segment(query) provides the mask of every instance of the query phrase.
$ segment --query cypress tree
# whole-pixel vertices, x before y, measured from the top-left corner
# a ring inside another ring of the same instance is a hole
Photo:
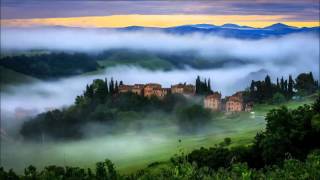
[[[288,90],[288,94],[289,98],[292,98],[293,94],[293,90],[294,82],[291,75],[289,75]]]
[[[92,85],[88,85],[87,84],[86,89],[84,93],[84,96],[88,98],[93,98],[94,93],[93,88],[93,86]]]
[[[108,81],[106,77],[105,79],[105,83],[106,89],[106,93],[109,94],[109,92]]]
[[[199,94],[200,92],[200,78],[201,77],[197,76],[196,81],[196,94]]]
[[[112,77],[109,85],[109,90],[110,94],[113,94],[114,92],[114,82]]]
[[[277,82],[276,87],[277,91],[281,91],[280,90],[279,78],[277,78]]]
[[[288,93],[288,81],[286,79],[284,82],[284,93],[287,97]]]
[[[208,88],[210,92],[212,92],[210,79],[209,77],[208,84]]]
[[[284,80],[282,76],[280,83],[280,87],[281,93],[284,93],[285,90],[284,85]]]
[[[202,90],[203,92],[207,92],[208,90],[206,77],[205,80],[203,84],[203,89]]]
[[[251,81],[250,90],[250,95],[251,99],[255,101],[256,100],[255,85],[255,81],[253,80]]]
[[[115,93],[118,93],[118,82],[116,80],[115,85]]]
[[[271,79],[269,75],[267,75],[265,79],[265,92],[266,94],[265,95],[267,99],[270,99],[272,96],[272,88]]]

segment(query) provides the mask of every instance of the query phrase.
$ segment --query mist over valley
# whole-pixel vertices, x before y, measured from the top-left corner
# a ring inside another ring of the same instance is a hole
[[[238,114],[206,111],[203,107],[203,98],[213,92],[221,93],[222,99],[244,89],[249,91],[253,80],[265,83],[267,74],[271,78],[272,86],[275,86],[277,78],[288,79],[290,74],[294,79],[304,72],[306,77],[311,71],[315,81],[319,79],[319,35],[314,32],[298,32],[255,38],[235,37],[202,32],[176,33],[143,29],[117,29],[89,29],[57,27],[13,28],[1,28],[1,74],[5,80],[1,80],[1,148],[2,164],[7,168],[13,168],[20,172],[28,165],[32,164],[40,168],[50,164],[89,167],[93,167],[95,162],[108,157],[123,171],[145,165],[154,161],[165,161],[174,155],[181,148],[188,152],[192,151],[195,147],[209,147],[222,141],[226,137],[230,137],[236,143],[249,144],[256,133],[264,130],[266,123],[264,117],[271,108],[278,106],[268,102],[267,105],[257,103],[256,109],[251,112],[242,112]],[[116,97],[108,96],[105,101],[97,103],[93,97],[92,110],[85,99],[77,105],[77,97],[84,95],[89,86],[97,79],[121,82],[126,85],[157,83],[166,89],[178,83],[196,85],[197,76],[210,85],[212,90],[198,96],[168,99],[164,104],[159,100],[148,100],[134,96],[127,95]],[[299,101],[280,102],[294,108],[303,103],[313,103],[314,96],[308,97]],[[200,120],[188,124],[180,119],[189,119],[182,114],[193,110],[201,115],[190,120]],[[125,102],[138,102],[150,103],[150,109],[132,107]],[[197,127],[196,130],[185,130],[191,126]],[[79,112],[79,119],[72,117]],[[25,122],[35,122],[28,125],[24,126]],[[72,119],[64,125],[65,119]],[[46,132],[45,128],[50,128],[50,133]],[[208,119],[201,119],[208,114]],[[82,123],[74,123],[77,119]]]

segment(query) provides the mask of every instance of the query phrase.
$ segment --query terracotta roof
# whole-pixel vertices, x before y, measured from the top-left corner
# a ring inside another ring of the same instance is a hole
[[[213,93],[209,95],[205,97],[207,98],[205,99],[210,98],[216,98],[220,99],[221,98],[221,94],[216,92]]]

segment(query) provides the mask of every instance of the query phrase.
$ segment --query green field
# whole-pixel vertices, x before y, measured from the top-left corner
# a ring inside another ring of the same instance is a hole
[[[253,113],[241,113],[230,115],[223,115],[215,119],[204,131],[204,132],[197,135],[181,136],[176,136],[168,137],[168,141],[160,147],[156,147],[150,152],[145,152],[142,157],[135,158],[130,161],[130,158],[125,161],[120,161],[116,163],[121,171],[127,173],[145,167],[152,162],[166,161],[181,149],[186,153],[201,147],[209,147],[222,142],[225,137],[230,137],[232,140],[232,146],[241,145],[246,145],[251,143],[253,138],[256,134],[258,132],[264,129],[265,125],[264,117],[269,110],[275,108],[279,107],[279,105],[271,105],[259,104],[254,107]],[[300,101],[292,101],[282,104],[291,109],[293,109],[303,104],[311,104],[316,97],[314,95],[306,98]],[[181,138],[181,143],[177,142]]]
[[[256,133],[264,129],[265,125],[264,117],[267,111],[278,106],[275,105],[256,105],[254,108],[254,113],[242,113],[226,115],[222,114],[215,115],[210,124],[202,128],[200,132],[193,134],[185,134],[177,133],[177,128],[174,124],[170,123],[170,119],[164,119],[159,122],[160,117],[156,117],[145,124],[143,129],[133,131],[133,130],[118,134],[101,136],[72,142],[58,142],[28,143],[20,141],[12,141],[2,142],[2,150],[1,155],[2,159],[2,163],[5,168],[13,168],[18,172],[23,172],[23,168],[31,164],[39,168],[52,164],[64,166],[63,165],[89,167],[94,167],[96,162],[101,161],[107,158],[113,161],[118,169],[123,173],[128,173],[145,167],[149,164],[155,162],[166,162],[181,149],[186,153],[201,147],[209,147],[222,142],[225,137],[230,137],[232,140],[232,146],[250,144]],[[291,101],[285,104],[290,108],[294,108],[305,103],[311,103],[315,97],[311,96],[301,101]]]

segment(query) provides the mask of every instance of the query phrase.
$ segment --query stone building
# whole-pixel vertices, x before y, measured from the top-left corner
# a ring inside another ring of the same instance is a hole
[[[221,94],[217,92],[213,92],[215,93],[209,95],[205,97],[204,102],[204,107],[213,111],[220,111],[221,109]]]
[[[171,93],[176,94],[174,93],[178,94],[193,95],[195,94],[195,86],[191,84],[186,84],[178,83],[180,84],[172,85],[171,88]]]
[[[233,95],[229,97],[227,97],[227,99],[225,107],[225,111],[228,112],[240,112],[244,110],[243,99],[243,97],[242,92],[238,92]]]
[[[132,89],[132,93],[134,93],[138,95],[143,95],[144,88],[144,84],[136,84],[134,85],[133,85]]]
[[[170,89],[168,88],[158,88],[154,89],[154,95],[161,99],[162,99],[168,94]]]
[[[124,93],[131,92],[133,88],[133,86],[131,85],[119,85],[118,89],[119,93]]]
[[[143,89],[144,95],[146,97],[157,96],[157,94],[160,95],[161,93],[161,89],[162,89],[160,84],[152,83],[148,83],[150,84],[146,84],[144,87],[144,91]]]

